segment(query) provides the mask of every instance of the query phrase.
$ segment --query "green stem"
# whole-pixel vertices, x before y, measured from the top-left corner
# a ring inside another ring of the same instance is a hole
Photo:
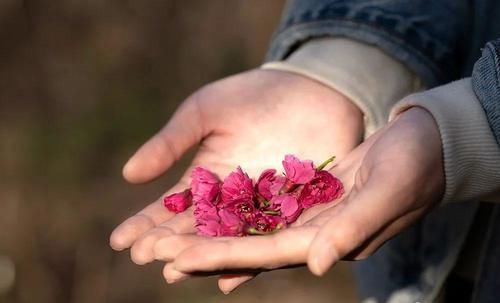
[[[267,232],[260,231],[252,227],[253,228],[249,228],[246,230],[249,235],[268,235],[273,234],[281,230],[282,226],[280,226],[275,229],[271,231]]]
[[[335,160],[336,156],[332,156],[322,163],[315,169],[318,171],[319,171],[325,168],[327,165]]]
[[[247,228],[247,233],[251,235],[265,235],[270,233],[260,231],[254,228],[249,228],[248,230]]]
[[[279,211],[267,210],[263,212],[263,213],[271,215],[279,215],[282,213]]]

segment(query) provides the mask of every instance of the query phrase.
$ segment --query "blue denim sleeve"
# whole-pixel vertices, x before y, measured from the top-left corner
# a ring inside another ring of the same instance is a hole
[[[403,62],[418,75],[429,88],[457,78],[460,72],[460,63],[459,44],[463,41],[469,27],[469,1],[465,0],[310,0],[290,0],[287,4],[280,26],[274,35],[266,60],[271,61],[281,60],[285,58],[303,43],[310,39],[326,36],[343,36],[359,40],[367,43],[376,45],[397,59]]]
[[[474,91],[486,114],[490,126],[497,142],[500,146],[500,39],[487,43],[484,49],[481,57],[474,66],[472,77],[472,86]]]

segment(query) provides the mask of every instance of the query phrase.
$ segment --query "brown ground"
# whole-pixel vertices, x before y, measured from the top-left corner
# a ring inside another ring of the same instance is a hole
[[[216,289],[214,279],[200,279],[167,286],[161,276],[161,264],[139,267],[131,263],[126,252],[114,253],[107,245],[108,235],[114,226],[163,192],[179,175],[182,164],[160,180],[148,185],[134,186],[126,184],[120,177],[121,165],[139,144],[164,124],[173,110],[185,96],[200,86],[223,76],[257,66],[262,60],[273,29],[276,25],[283,4],[281,0],[239,1],[215,0],[207,1],[155,0],[147,1],[55,0],[47,1],[25,0],[0,0],[0,302],[38,303],[167,302],[352,302],[355,298],[348,264],[340,264],[324,278],[315,278],[304,269],[287,270],[264,274],[230,296],[223,296]]]

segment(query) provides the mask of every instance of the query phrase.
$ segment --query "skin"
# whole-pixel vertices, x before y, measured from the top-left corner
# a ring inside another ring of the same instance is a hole
[[[306,264],[315,275],[322,275],[340,259],[358,260],[368,257],[382,244],[422,217],[437,204],[443,194],[444,182],[441,144],[438,129],[431,115],[423,109],[413,108],[401,114],[398,118],[354,150],[333,168],[332,172],[342,180],[347,192],[340,201],[311,208],[301,216],[294,226],[276,234],[266,236],[237,238],[207,238],[190,235],[176,235],[165,237],[155,244],[155,254],[157,259],[169,262],[163,273],[169,283],[189,278],[190,274],[203,272],[207,274],[251,269],[254,273],[219,281],[221,290],[227,293],[254,276],[256,271],[265,271],[297,265]]]
[[[252,177],[256,178],[263,169],[271,167],[280,167],[284,154],[294,154],[303,159],[311,159],[318,163],[334,155],[341,160],[361,142],[363,131],[363,120],[361,111],[345,97],[336,91],[308,78],[285,72],[265,70],[253,70],[215,82],[202,88],[184,101],[166,125],[134,154],[123,169],[124,178],[132,183],[142,183],[150,181],[164,173],[192,146],[198,145],[197,153],[191,165],[177,184],[158,199],[133,216],[127,219],[114,230],[110,238],[110,246],[117,251],[130,248],[132,260],[138,264],[145,264],[155,259],[155,249],[159,240],[180,237],[183,247],[193,238],[193,244],[206,240],[194,236],[194,220],[190,211],[175,215],[166,211],[162,204],[163,196],[189,187],[190,171],[197,166],[204,166],[223,177],[240,165]],[[226,292],[255,275],[243,273],[220,276],[219,287]],[[164,272],[168,283],[189,277],[186,273],[174,270],[174,258],[164,258],[167,262]],[[176,246],[163,243],[164,251],[169,254],[176,250]]]

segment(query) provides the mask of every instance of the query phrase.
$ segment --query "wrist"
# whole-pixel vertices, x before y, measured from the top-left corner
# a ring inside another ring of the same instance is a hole
[[[314,101],[311,105],[334,109],[332,119],[342,120],[343,128],[349,136],[355,138],[356,145],[360,143],[363,137],[365,129],[364,115],[361,109],[347,96],[335,88],[308,76],[285,70],[263,69],[258,69],[259,73],[270,74],[280,78],[289,84],[290,89],[302,89],[307,93],[308,97],[313,96]],[[305,98],[304,102],[309,102]]]
[[[444,203],[450,202],[471,201],[482,199],[493,201],[498,200],[498,184],[500,184],[500,149],[496,141],[486,117],[484,110],[473,91],[470,79],[466,78],[425,92],[408,96],[396,105],[391,114],[393,118],[411,107],[417,107],[424,108],[431,113],[437,124],[442,142],[446,189],[443,199]]]
[[[409,124],[405,129],[406,131],[405,137],[408,137],[408,146],[413,146],[419,151],[413,156],[417,157],[421,169],[425,171],[425,179],[419,181],[417,186],[416,197],[427,197],[433,204],[441,201],[444,194],[445,186],[445,177],[443,159],[443,148],[438,125],[431,112],[424,108],[420,107],[411,107],[399,115],[394,121],[394,127],[399,127],[396,122],[402,120]]]
[[[263,69],[283,70],[306,76],[333,88],[349,98],[364,114],[365,137],[373,133],[387,122],[390,109],[399,99],[423,87],[418,77],[403,64],[390,56],[375,46],[347,38],[337,37],[319,38],[309,41],[296,50],[283,61],[269,62],[263,65]]]

